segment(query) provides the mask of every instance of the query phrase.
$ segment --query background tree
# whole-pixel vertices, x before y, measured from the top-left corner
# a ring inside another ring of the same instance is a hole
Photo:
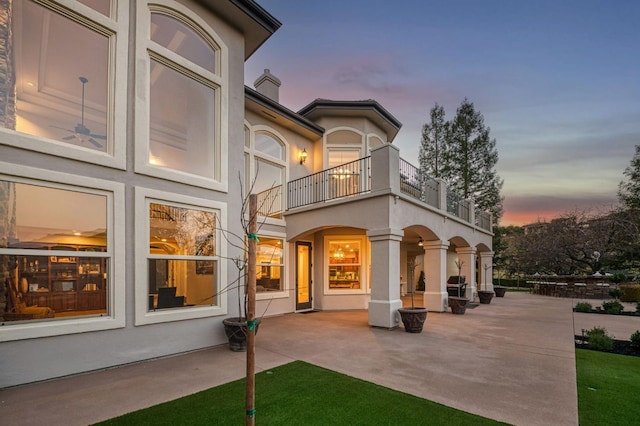
[[[628,179],[625,181],[621,181],[618,188],[618,198],[621,203],[628,208],[632,209],[636,209],[640,208],[640,145],[635,145],[635,154],[629,165],[622,174]]]
[[[419,153],[419,164],[421,173],[434,178],[441,178],[442,170],[448,165],[444,161],[449,123],[445,119],[445,113],[444,108],[436,103],[430,112],[430,123],[423,124],[422,137]]]
[[[447,134],[447,148],[445,152],[444,166],[442,175],[449,184],[452,190],[457,192],[465,198],[473,197],[478,208],[489,211],[493,214],[494,224],[498,222],[503,212],[502,198],[500,194],[503,182],[499,177],[495,168],[498,160],[498,153],[496,147],[496,140],[490,138],[490,128],[485,126],[483,115],[475,110],[473,104],[466,97],[458,109],[455,117],[449,125],[449,130]]]

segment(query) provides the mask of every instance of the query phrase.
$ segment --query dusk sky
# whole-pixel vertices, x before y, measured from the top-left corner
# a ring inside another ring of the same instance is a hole
[[[259,4],[284,24],[247,62],[245,79],[250,87],[266,67],[281,80],[280,103],[295,111],[317,98],[340,100],[375,99],[404,125],[393,143],[400,148],[400,156],[416,166],[423,123],[429,122],[429,112],[436,102],[444,107],[448,120],[466,96],[483,115],[495,139],[500,159],[496,170],[504,181],[503,192],[505,213],[500,225],[521,224],[551,219],[571,210],[607,211],[616,203],[618,185],[640,139],[640,2],[635,0],[532,0],[466,0],[435,1],[327,0],[322,1],[258,0]]]

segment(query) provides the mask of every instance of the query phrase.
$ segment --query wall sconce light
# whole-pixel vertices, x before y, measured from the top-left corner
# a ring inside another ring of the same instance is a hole
[[[424,242],[422,238],[423,237],[420,237],[418,242],[418,246],[422,247],[424,246]]]
[[[306,162],[307,156],[306,148],[303,148],[299,155],[299,161],[300,165],[304,164]]]

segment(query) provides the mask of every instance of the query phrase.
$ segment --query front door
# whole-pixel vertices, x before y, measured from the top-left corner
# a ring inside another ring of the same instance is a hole
[[[296,311],[303,310],[312,309],[312,295],[311,297],[312,283],[311,273],[312,259],[311,252],[312,250],[311,243],[307,242],[296,242]]]

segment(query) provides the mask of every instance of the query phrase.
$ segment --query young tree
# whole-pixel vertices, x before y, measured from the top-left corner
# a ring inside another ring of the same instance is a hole
[[[449,126],[448,138],[444,161],[445,166],[442,175],[454,191],[466,198],[473,197],[476,204],[480,209],[490,211],[494,218],[494,223],[498,222],[503,213],[502,198],[500,194],[503,182],[499,177],[495,168],[498,160],[498,153],[496,147],[496,140],[490,138],[490,128],[484,126],[484,118],[481,113],[475,111],[473,104],[466,97],[458,109],[455,117]]]
[[[423,125],[421,144],[419,154],[419,165],[421,174],[435,178],[441,177],[443,171],[447,166],[443,161],[445,153],[449,123],[445,119],[445,113],[444,108],[436,103],[430,112],[430,123]]]
[[[621,181],[618,188],[618,199],[623,205],[630,209],[636,209],[640,208],[640,145],[635,145],[635,154],[629,165],[622,174],[628,179],[625,181]]]

